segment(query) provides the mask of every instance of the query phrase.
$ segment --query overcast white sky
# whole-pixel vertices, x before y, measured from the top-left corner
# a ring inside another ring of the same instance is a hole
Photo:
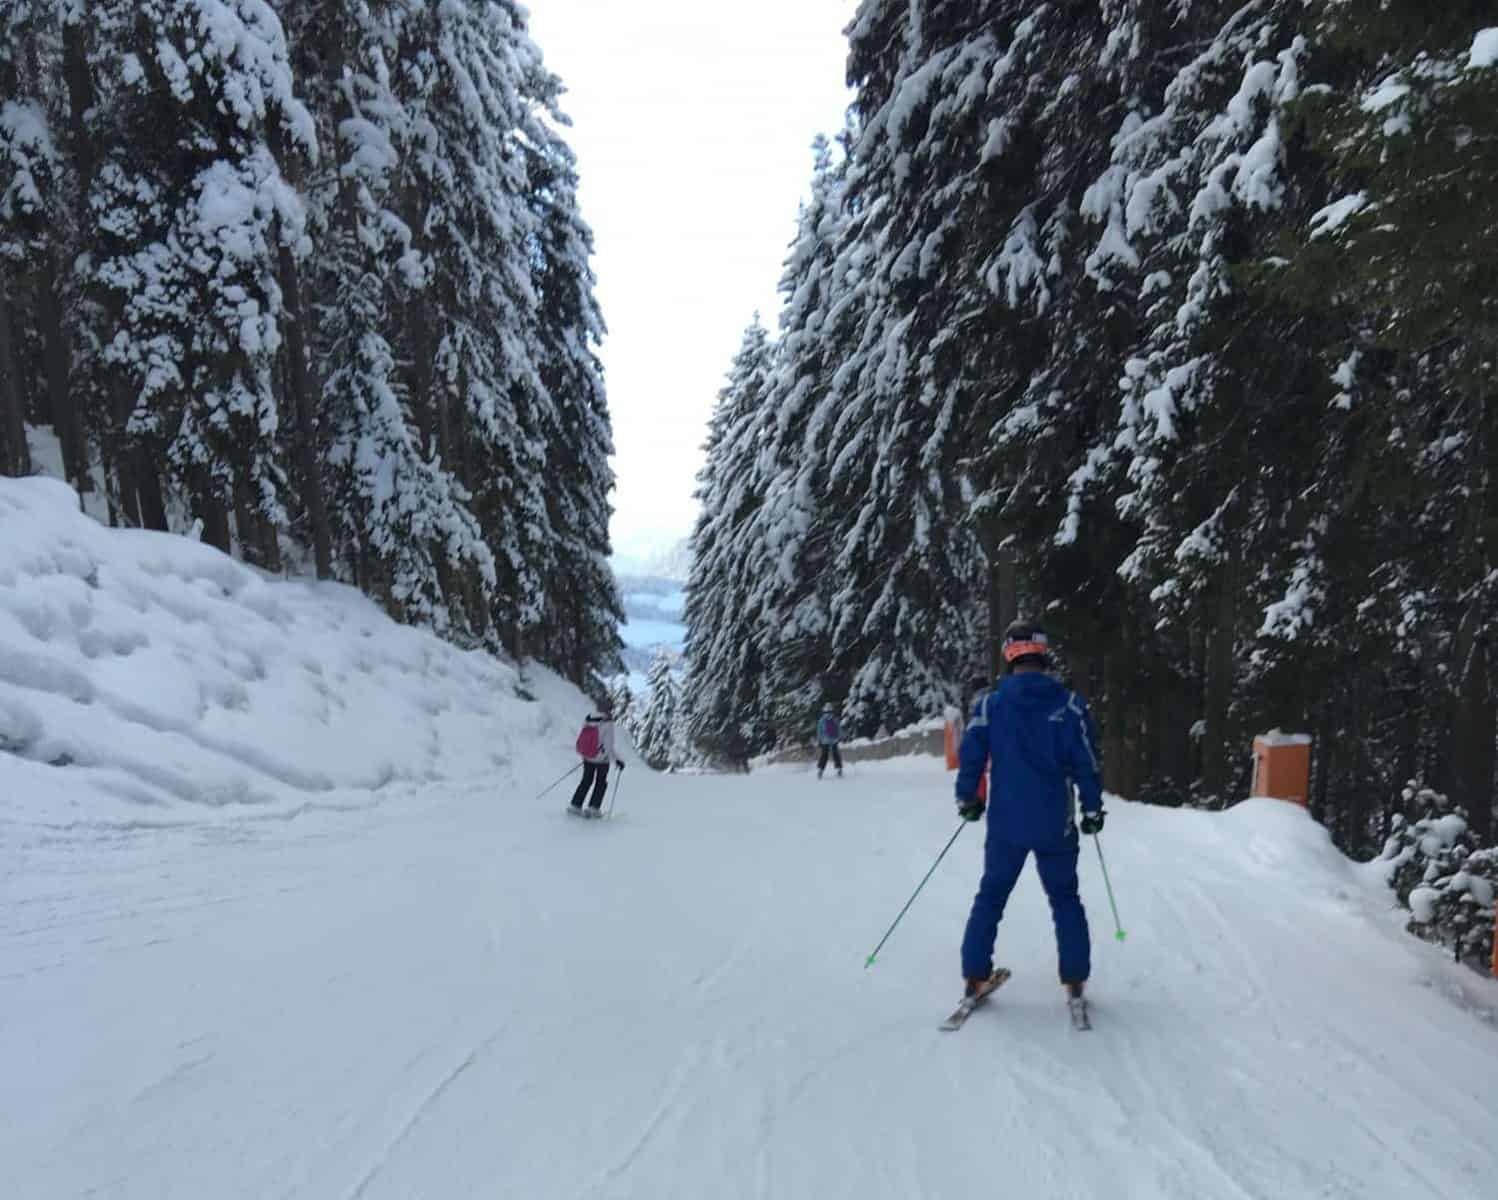
[[[692,498],[708,416],[744,329],[757,308],[773,333],[778,315],[777,280],[811,170],[810,143],[816,132],[837,133],[849,96],[843,83],[847,45],[842,35],[857,0],[761,0],[735,5],[716,0],[531,0],[531,31],[549,66],[569,87],[563,106],[574,121],[570,140],[579,158],[582,214],[595,231],[598,296],[611,332],[602,350],[617,449],[614,542],[620,560],[639,559],[689,534],[696,513]]]

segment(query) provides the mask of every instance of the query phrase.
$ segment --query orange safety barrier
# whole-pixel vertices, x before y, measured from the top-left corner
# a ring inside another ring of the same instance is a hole
[[[1253,748],[1255,762],[1251,796],[1277,798],[1304,805],[1308,803],[1312,739],[1306,734],[1287,734],[1275,730],[1254,739]]]

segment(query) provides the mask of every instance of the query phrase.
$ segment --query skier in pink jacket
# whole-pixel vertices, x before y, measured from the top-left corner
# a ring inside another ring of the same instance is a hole
[[[602,815],[602,805],[607,789],[609,769],[611,760],[621,771],[625,764],[616,754],[614,734],[615,728],[610,705],[606,701],[597,704],[597,710],[587,716],[577,739],[576,748],[583,761],[583,774],[570,803],[573,814],[594,818]],[[591,786],[592,794],[588,807],[584,810],[584,799]]]

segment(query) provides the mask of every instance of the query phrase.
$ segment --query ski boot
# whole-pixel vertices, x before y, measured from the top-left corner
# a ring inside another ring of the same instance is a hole
[[[1091,1030],[1089,1007],[1084,994],[1084,985],[1080,983],[1066,983],[1068,1009],[1072,1026],[1076,1031]]]

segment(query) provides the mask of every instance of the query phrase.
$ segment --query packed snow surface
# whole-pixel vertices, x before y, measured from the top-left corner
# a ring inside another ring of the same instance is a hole
[[[1255,743],[1270,747],[1277,747],[1311,745],[1313,740],[1309,735],[1288,733],[1274,729],[1265,734],[1259,735],[1255,738]]]
[[[871,970],[863,961],[955,827],[949,777],[934,758],[851,765],[841,781],[778,767],[743,776],[656,776],[635,762],[620,777],[613,820],[583,823],[562,814],[571,743],[586,700],[547,672],[511,669],[393,625],[345,588],[271,582],[202,547],[154,535],[109,533],[70,511],[58,485],[0,480],[0,1149],[7,1197],[745,1197],[892,1200],[998,1193],[1039,1198],[1489,1197],[1497,1169],[1498,989],[1403,933],[1376,869],[1351,865],[1293,805],[1254,799],[1218,815],[1111,802],[1104,844],[1128,939],[1116,942],[1094,850],[1081,862],[1095,945],[1094,1032],[1073,1033],[1056,983],[1050,917],[1033,871],[1022,880],[1000,931],[999,958],[1016,976],[959,1034],[936,1031],[958,995],[957,942],[981,865],[980,830],[965,830]]]

